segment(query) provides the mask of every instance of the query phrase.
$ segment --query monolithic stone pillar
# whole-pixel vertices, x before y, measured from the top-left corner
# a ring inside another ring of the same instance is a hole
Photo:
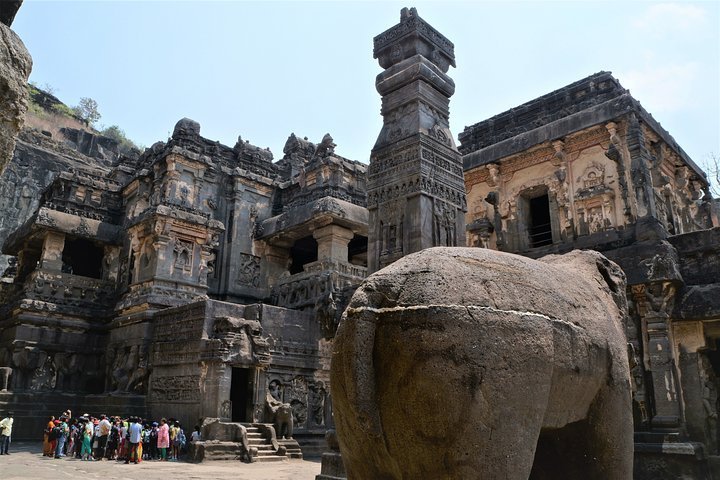
[[[410,253],[434,246],[464,244],[466,203],[461,156],[456,147],[449,126],[449,99],[454,93],[454,82],[446,73],[451,65],[455,66],[454,45],[421,18],[415,9],[404,8],[401,13],[401,23],[374,38],[374,56],[385,70],[376,78],[376,87],[382,98],[383,126],[372,152],[368,172],[368,200],[369,220],[368,269],[371,273]]]
[[[60,232],[48,231],[44,239],[43,248],[41,258],[41,268],[47,270],[60,272],[62,269],[62,261],[65,239],[65,234]]]
[[[338,225],[329,225],[313,231],[313,236],[318,244],[318,261],[348,262],[348,245],[354,236],[352,231]]]
[[[677,382],[672,346],[669,340],[669,314],[672,310],[676,287],[672,282],[665,281],[652,283],[646,286],[645,291],[647,302],[647,308],[645,317],[648,339],[648,366],[652,376],[654,393],[655,414],[651,420],[653,427],[679,428],[681,410],[678,395],[679,386]]]
[[[10,384],[9,380],[12,373],[12,368],[8,367],[0,367],[0,392],[4,392],[8,391]]]

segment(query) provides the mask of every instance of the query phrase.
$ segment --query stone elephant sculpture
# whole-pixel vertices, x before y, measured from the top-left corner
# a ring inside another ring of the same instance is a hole
[[[25,346],[17,348],[13,351],[12,358],[15,374],[14,379],[14,388],[17,390],[37,390],[49,387],[49,372],[45,365],[49,355],[44,351],[36,347]]]
[[[576,252],[536,260],[483,248],[431,248],[405,257],[367,278],[355,293],[341,320],[334,342],[331,372],[336,429],[349,479],[601,479],[628,480],[632,478],[633,430],[629,366],[622,322],[626,314],[625,276],[619,267],[596,252]]]
[[[56,374],[55,390],[64,391],[76,393],[83,388],[82,379],[84,371],[84,367],[86,358],[81,354],[69,352],[59,352],[54,355],[52,359]]]
[[[294,423],[292,406],[288,403],[284,403],[276,399],[267,391],[266,398],[266,421],[269,423],[273,423],[276,432],[277,438],[292,438]]]

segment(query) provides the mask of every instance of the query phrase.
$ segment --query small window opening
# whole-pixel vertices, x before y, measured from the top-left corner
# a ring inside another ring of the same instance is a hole
[[[549,196],[547,194],[529,199],[530,221],[529,235],[530,237],[530,247],[534,248],[552,244],[552,233],[550,212],[549,205]]]
[[[316,240],[311,235],[300,239],[295,242],[290,251],[292,262],[289,270],[291,275],[302,272],[304,265],[318,260],[318,245]]]
[[[103,249],[90,241],[83,239],[70,239],[66,238],[62,258],[62,272],[82,276],[99,279],[102,278],[102,262],[104,255]]]

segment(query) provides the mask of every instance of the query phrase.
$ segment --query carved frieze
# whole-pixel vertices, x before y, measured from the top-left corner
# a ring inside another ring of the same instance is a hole
[[[200,385],[201,377],[198,375],[182,375],[178,376],[161,376],[152,378],[152,387],[150,391],[150,400],[156,402],[192,402],[200,400]]]

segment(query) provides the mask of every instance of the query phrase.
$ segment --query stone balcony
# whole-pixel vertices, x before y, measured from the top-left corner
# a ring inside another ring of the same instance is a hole
[[[115,285],[111,282],[104,280],[53,271],[38,269],[29,274],[22,287],[11,301],[15,300],[21,308],[31,310],[64,313],[72,315],[89,316],[97,317],[102,315],[113,305],[115,298]]]
[[[343,289],[348,286],[357,285],[367,276],[367,268],[346,262],[324,260],[309,263],[303,266],[304,272],[280,278],[272,290],[272,298],[273,304],[281,307],[302,309],[309,307],[315,307],[318,301],[323,299],[329,294]]]

